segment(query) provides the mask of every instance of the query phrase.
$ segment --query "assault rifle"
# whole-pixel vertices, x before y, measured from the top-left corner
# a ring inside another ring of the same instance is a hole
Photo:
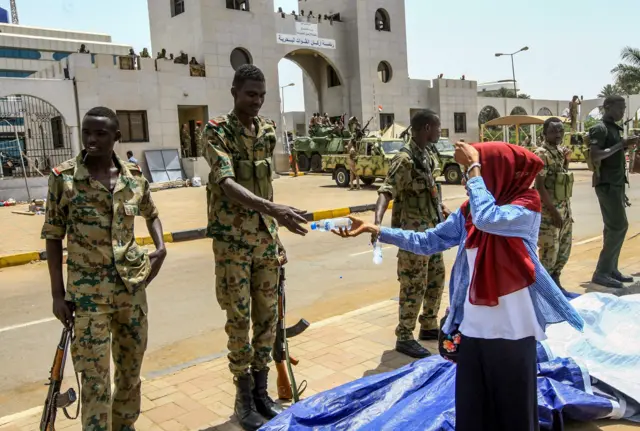
[[[433,176],[429,161],[430,160],[426,160],[426,164],[421,160],[414,156],[411,156],[413,163],[425,173],[425,178],[432,202],[436,210],[437,220],[438,224],[444,222],[444,216],[442,200],[441,188],[440,184],[436,183],[435,179]],[[405,146],[399,151],[409,155],[411,153]],[[429,154],[426,158],[430,158]]]
[[[77,419],[80,411],[80,401],[78,400],[76,416],[71,418],[66,409],[78,399],[73,388],[68,389],[65,393],[60,393],[67,354],[72,336],[72,328],[64,327],[61,338],[56,350],[48,384],[49,388],[40,424],[40,431],[55,431],[55,422],[58,408],[63,409],[63,413],[68,419],[73,420]],[[79,386],[79,380],[76,372],[76,378]]]
[[[300,396],[305,390],[307,385],[306,381],[301,382],[300,386],[297,386],[293,372],[292,365],[296,365],[300,362],[289,355],[288,344],[287,339],[297,336],[306,330],[310,325],[308,321],[302,319],[292,327],[287,328],[285,320],[285,269],[281,266],[277,292],[278,298],[278,320],[276,330],[276,338],[273,351],[273,358],[276,365],[277,375],[277,386],[279,399],[284,400],[298,402]]]

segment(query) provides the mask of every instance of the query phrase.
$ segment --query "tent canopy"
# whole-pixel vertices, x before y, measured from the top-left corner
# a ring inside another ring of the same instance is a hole
[[[497,118],[489,121],[483,125],[489,127],[495,126],[534,125],[542,125],[548,119],[554,116],[543,116],[521,115],[510,115]],[[559,119],[565,123],[569,122],[569,118],[559,117],[554,117]]]
[[[382,139],[399,139],[400,135],[407,127],[398,123],[393,123],[392,125],[378,132],[378,133]]]

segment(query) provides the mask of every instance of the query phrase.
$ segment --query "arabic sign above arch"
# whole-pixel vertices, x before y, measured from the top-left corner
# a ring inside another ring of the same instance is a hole
[[[277,43],[282,44],[316,48],[323,49],[336,49],[336,45],[335,40],[331,39],[325,39],[317,37],[298,35],[285,34],[277,33]]]

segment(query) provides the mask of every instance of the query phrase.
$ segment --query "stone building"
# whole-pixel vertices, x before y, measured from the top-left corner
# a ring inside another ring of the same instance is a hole
[[[92,55],[76,53],[51,41],[47,47],[35,47],[47,61],[34,73],[24,78],[0,77],[0,97],[29,96],[47,102],[62,121],[59,130],[69,156],[80,151],[79,121],[90,108],[103,104],[118,112],[124,137],[116,149],[122,156],[130,149],[149,174],[145,153],[152,150],[174,151],[179,158],[186,175],[206,176],[207,167],[202,158],[196,159],[195,128],[209,118],[228,112],[232,105],[230,89],[235,69],[245,63],[255,64],[265,72],[268,91],[262,114],[282,124],[281,99],[277,65],[284,57],[298,64],[304,72],[305,113],[288,117],[296,124],[308,124],[308,116],[315,112],[327,112],[329,116],[354,115],[364,122],[373,117],[370,129],[374,130],[393,122],[407,125],[415,110],[429,108],[438,112],[442,120],[443,134],[454,140],[477,141],[479,136],[479,113],[489,105],[500,115],[508,115],[515,111],[534,115],[540,113],[560,115],[570,100],[533,100],[478,97],[478,84],[474,80],[437,78],[432,80],[409,79],[404,2],[399,0],[308,0],[299,3],[299,13],[274,11],[274,0],[149,0],[148,5],[153,57],[163,49],[177,57],[184,53],[188,60],[195,59],[199,66],[177,63],[169,59],[137,58],[132,62],[126,46],[110,44],[109,36],[76,35],[63,30],[29,29],[43,39],[67,33],[74,47],[84,39]],[[26,27],[1,24],[0,41],[15,48]],[[37,141],[28,130],[19,130],[24,137],[27,156],[38,149]],[[279,144],[276,159],[276,170],[288,170],[288,162],[284,147]],[[601,104],[600,100],[584,100],[582,117]],[[190,146],[181,141],[181,129],[186,126],[192,137]],[[633,96],[629,102],[631,113],[640,109],[640,96]]]

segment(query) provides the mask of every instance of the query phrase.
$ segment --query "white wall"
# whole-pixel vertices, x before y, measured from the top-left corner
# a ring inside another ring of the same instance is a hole
[[[50,37],[62,39],[68,39],[109,43],[112,41],[111,36],[104,34],[83,32],[60,29],[53,29],[21,25],[17,25],[5,23],[0,23],[0,32],[4,33],[46,37]]]

